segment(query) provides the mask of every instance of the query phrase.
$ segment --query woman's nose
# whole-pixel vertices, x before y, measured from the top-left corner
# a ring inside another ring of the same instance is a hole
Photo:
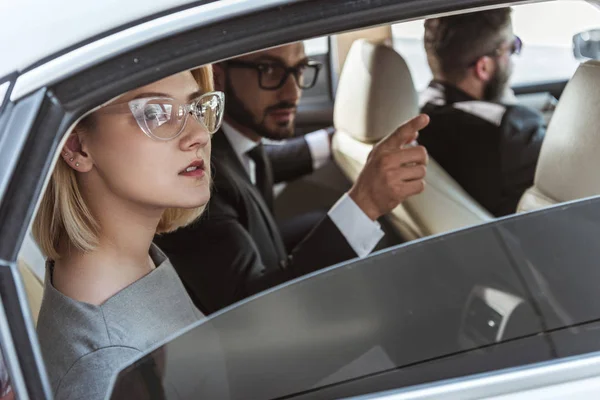
[[[210,141],[210,135],[206,127],[192,115],[189,115],[184,132],[181,138],[180,143],[182,150],[189,150],[196,149],[199,147],[205,147]]]

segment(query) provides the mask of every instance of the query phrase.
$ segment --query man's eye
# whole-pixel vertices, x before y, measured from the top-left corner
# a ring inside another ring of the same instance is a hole
[[[263,73],[271,75],[275,73],[275,66],[267,64],[263,64],[261,67]]]

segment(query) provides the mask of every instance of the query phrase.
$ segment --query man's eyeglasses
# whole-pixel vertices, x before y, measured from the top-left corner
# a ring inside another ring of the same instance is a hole
[[[204,94],[187,103],[182,103],[170,98],[160,97],[152,97],[135,99],[125,103],[109,105],[96,112],[121,113],[131,112],[142,131],[151,138],[164,141],[174,139],[182,133],[186,125],[189,115],[193,115],[196,120],[212,135],[218,130],[222,122],[225,96],[223,92],[217,91]]]
[[[259,85],[261,89],[268,90],[276,90],[281,88],[287,80],[290,74],[294,75],[297,85],[302,89],[311,89],[316,83],[322,64],[316,61],[311,60],[294,67],[287,67],[283,64],[270,62],[261,62],[257,63],[233,60],[227,62],[228,67],[254,69],[258,72]]]
[[[521,53],[523,46],[523,42],[521,38],[517,36],[516,35],[510,45],[509,49],[510,55],[518,55]]]
[[[518,55],[521,53],[523,46],[523,42],[520,37],[515,35],[513,40],[510,44],[507,50],[509,51],[509,55]],[[497,57],[503,54],[504,51],[507,51],[501,45],[492,52],[484,54],[480,56],[469,65],[471,67],[477,64],[479,59],[484,56]]]

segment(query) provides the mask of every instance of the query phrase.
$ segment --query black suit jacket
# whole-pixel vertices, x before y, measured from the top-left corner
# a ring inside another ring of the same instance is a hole
[[[328,217],[324,218],[308,236],[288,255],[273,216],[259,192],[252,183],[223,132],[218,132],[212,139],[212,160],[214,183],[211,199],[206,211],[199,221],[169,234],[157,236],[155,241],[168,256],[179,274],[195,304],[205,313],[211,313],[235,302],[289,280],[354,257],[355,253],[342,234]]]
[[[425,104],[421,111],[429,115],[431,119],[430,124],[420,132],[418,141],[427,148],[428,153],[478,202],[496,216],[500,216],[515,213],[518,202],[526,189],[532,187],[538,158],[545,133],[543,116],[535,110],[523,106],[495,104],[478,101],[453,86],[434,81],[429,87],[439,91],[440,97]],[[498,111],[502,112],[500,121],[493,122],[489,119],[482,118],[481,111],[475,113],[476,107],[486,110],[490,104]]]
[[[287,182],[300,178],[313,172],[313,162],[309,147],[307,142],[303,136],[286,140],[281,144],[269,144],[264,146],[267,155],[272,165],[274,183]]]
[[[269,159],[272,164],[274,183],[286,182],[294,180],[313,172],[313,161],[310,149],[304,135],[285,140],[281,144],[265,145],[265,150]],[[331,138],[335,130],[332,126],[324,129]]]

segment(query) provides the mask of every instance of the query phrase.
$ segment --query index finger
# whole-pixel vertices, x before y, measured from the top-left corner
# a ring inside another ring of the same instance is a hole
[[[417,139],[418,131],[426,127],[429,123],[430,119],[426,114],[420,114],[420,115],[408,121],[401,126],[394,132],[391,134],[380,143],[380,147],[387,149],[399,148],[412,142]]]

